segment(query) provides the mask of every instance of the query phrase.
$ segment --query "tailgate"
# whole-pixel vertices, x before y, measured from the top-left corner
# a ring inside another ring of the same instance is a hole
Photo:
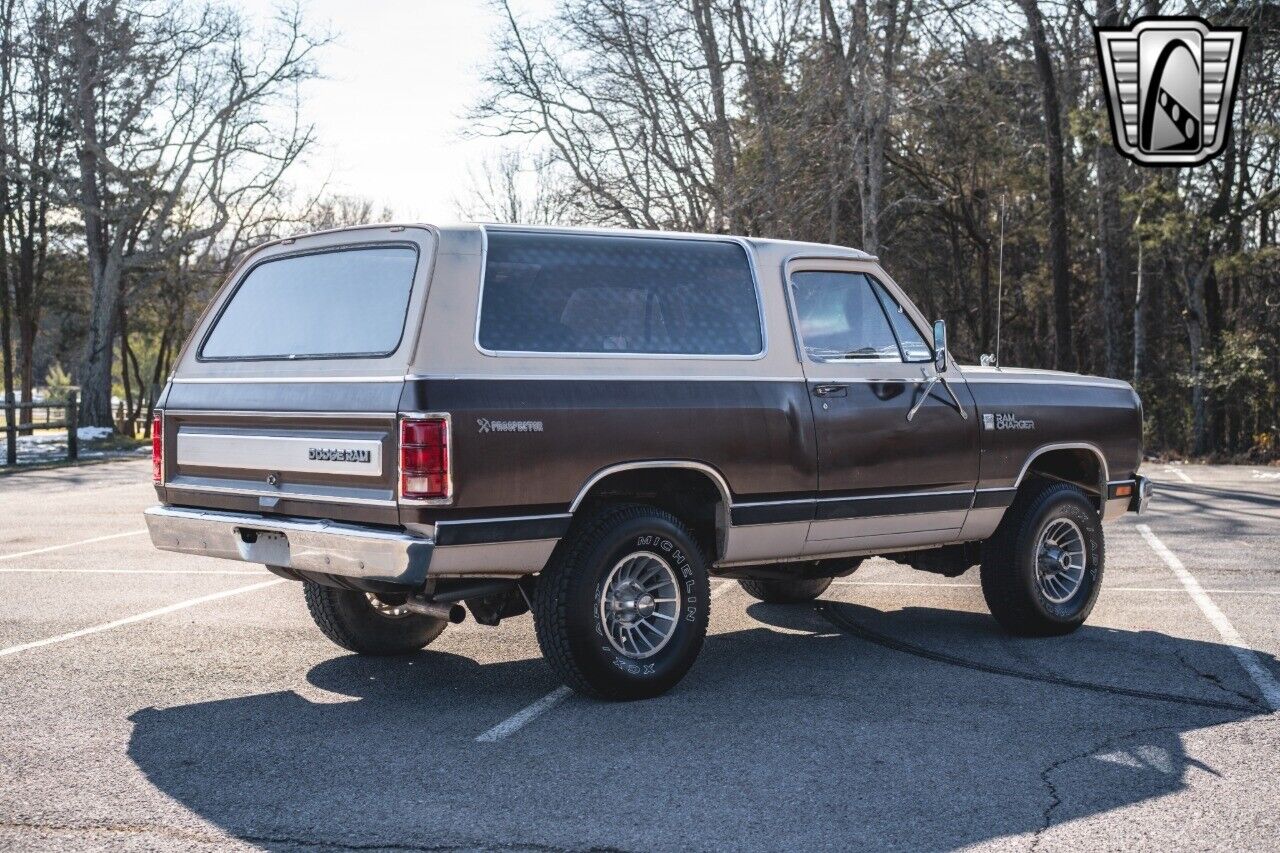
[[[336,382],[321,388],[293,387],[239,388],[242,404],[270,392],[279,401],[306,399],[314,409],[320,398],[330,398],[336,411],[215,411],[194,405],[206,396],[200,386],[174,385],[166,401],[164,500],[177,505],[389,524],[397,524],[397,420],[395,411],[403,382],[383,384],[378,395],[370,388]],[[341,403],[372,396],[384,397],[378,409],[341,412]],[[235,387],[221,386],[220,394],[234,393]]]

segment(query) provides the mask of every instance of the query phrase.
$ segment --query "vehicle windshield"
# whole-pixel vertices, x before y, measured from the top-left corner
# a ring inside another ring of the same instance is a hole
[[[396,350],[402,337],[417,261],[416,248],[400,245],[377,245],[298,255],[270,260],[253,266],[228,299],[199,352],[201,360],[237,360],[386,357]]]

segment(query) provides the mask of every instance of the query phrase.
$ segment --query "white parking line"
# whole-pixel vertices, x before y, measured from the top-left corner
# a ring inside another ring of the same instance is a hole
[[[561,686],[475,738],[476,742],[491,743],[504,739],[558,704],[572,693],[569,687]]]
[[[475,738],[475,742],[490,743],[502,740],[524,727],[540,716],[553,708],[572,693],[571,689],[565,686],[561,686],[522,709]],[[736,582],[725,581],[712,589],[709,595],[709,600],[716,598],[729,589],[737,587]]]
[[[1179,468],[1172,466],[1165,466],[1165,472],[1176,476],[1185,483],[1189,484],[1193,484],[1194,481],[1183,471]]]
[[[232,596],[259,590],[280,583],[284,583],[284,579],[277,578],[180,602],[143,613],[49,638],[0,649],[0,657],[16,654],[28,650],[58,643],[131,624],[201,604]]]
[[[128,574],[151,575],[203,575],[264,576],[272,573],[261,570],[192,570],[174,569],[97,569],[83,568],[21,568],[0,568],[0,574],[28,573],[33,574]]]
[[[1197,604],[1257,686],[1266,704],[1273,710],[1280,710],[1280,684],[1264,665],[1253,650],[1247,647],[1238,632],[1181,561],[1152,531],[1148,525],[1138,524],[1136,528],[1147,542],[1179,579],[1186,591]]]
[[[0,561],[20,558],[97,542],[145,534],[146,529],[138,530],[95,537],[68,543],[19,552],[0,555]]]

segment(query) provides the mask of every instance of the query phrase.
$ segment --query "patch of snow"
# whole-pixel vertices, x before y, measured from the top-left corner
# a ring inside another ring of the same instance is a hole
[[[105,439],[112,434],[112,429],[107,427],[89,426],[77,428],[77,436],[80,441],[88,441]]]

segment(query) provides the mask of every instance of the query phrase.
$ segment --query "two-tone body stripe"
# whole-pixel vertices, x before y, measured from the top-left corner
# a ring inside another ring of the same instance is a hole
[[[938,491],[893,492],[764,501],[747,501],[733,504],[730,514],[732,525],[743,526],[815,520],[828,520],[955,511],[977,508],[1002,508],[1011,504],[1016,490],[1011,487]]]
[[[977,490],[971,509],[982,509],[1005,508],[1012,504],[1017,490],[1013,487],[1006,488],[986,488]]]
[[[568,530],[572,517],[569,513],[547,515],[442,521],[436,524],[435,544],[439,547],[462,545],[487,544],[503,542],[561,538]]]
[[[916,514],[1005,507],[1011,504],[1016,490],[1012,488],[975,489],[864,494],[777,500],[735,502],[730,509],[731,524],[738,527],[792,522]],[[448,546],[559,538],[566,533],[573,516],[569,512],[544,515],[494,518],[443,520],[436,523],[436,546]]]

